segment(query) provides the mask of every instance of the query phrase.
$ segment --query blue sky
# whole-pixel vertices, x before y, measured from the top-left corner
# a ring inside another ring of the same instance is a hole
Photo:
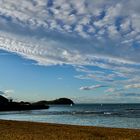
[[[84,103],[113,102],[134,102],[132,103],[140,102],[140,8],[139,10],[140,0],[107,0],[41,0],[42,1],[34,0],[12,0],[1,0],[0,3],[0,80],[0,93],[7,97],[11,97],[17,100],[25,100],[32,101],[44,99],[53,99],[61,97],[67,97],[72,99],[76,102]]]

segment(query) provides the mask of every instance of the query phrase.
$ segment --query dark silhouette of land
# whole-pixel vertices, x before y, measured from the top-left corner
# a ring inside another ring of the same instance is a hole
[[[12,100],[8,100],[8,99],[0,95],[0,111],[15,111],[28,110],[32,110],[43,109],[47,109],[50,107],[47,105],[35,105],[28,102],[22,102],[24,101],[18,102],[13,102]]]
[[[19,102],[15,102],[11,100],[13,99],[8,100],[8,99],[0,95],[0,111],[15,111],[30,110],[46,109],[50,108],[49,107],[49,105],[73,105],[74,103],[73,101],[67,98],[62,98],[51,101],[48,101],[44,100],[32,103],[28,102],[22,102],[24,101]]]
[[[44,100],[33,103],[35,105],[73,105],[74,103],[71,99],[65,98],[60,98],[55,100],[49,101]]]

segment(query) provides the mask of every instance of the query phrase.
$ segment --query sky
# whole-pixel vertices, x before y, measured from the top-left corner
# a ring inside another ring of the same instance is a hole
[[[15,100],[35,101],[45,99],[50,100],[62,97],[66,97],[71,99],[77,103],[140,103],[140,7],[140,0],[56,0],[0,0],[0,94],[8,98],[12,98]]]

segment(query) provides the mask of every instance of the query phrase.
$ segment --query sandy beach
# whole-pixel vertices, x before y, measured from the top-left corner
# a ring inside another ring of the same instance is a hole
[[[108,128],[96,127],[88,126],[82,126],[66,125],[56,124],[40,123],[32,122],[14,121],[10,121],[0,120],[0,140],[140,140],[140,129],[128,129]]]

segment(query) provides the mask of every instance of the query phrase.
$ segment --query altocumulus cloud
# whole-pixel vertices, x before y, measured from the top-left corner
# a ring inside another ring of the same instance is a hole
[[[75,59],[80,59],[78,63],[85,63],[93,65],[93,60],[97,61],[101,58],[109,63],[112,59],[118,63],[128,63],[132,62],[137,63],[140,61],[138,48],[133,48],[132,45],[134,42],[139,44],[140,38],[139,32],[140,30],[139,23],[140,19],[139,14],[139,9],[138,7],[139,1],[135,0],[132,2],[131,0],[127,1],[127,8],[126,6],[125,1],[120,1],[114,2],[113,0],[109,0],[108,2],[101,0],[95,2],[82,0],[75,1],[73,0],[42,0],[41,2],[28,0],[22,1],[20,0],[20,2],[16,0],[12,1],[8,0],[4,0],[0,2],[0,13],[1,35],[0,41],[1,49],[3,49],[25,55],[26,56],[39,62],[47,65],[52,64],[58,64],[69,63],[76,64]],[[77,37],[79,40],[83,40],[84,44],[76,41]],[[25,35],[28,34],[29,41],[25,42],[26,38]],[[35,45],[38,41],[38,37],[40,40],[39,45]],[[85,54],[85,58],[81,57],[84,52]],[[62,45],[61,41],[65,40]],[[15,30],[12,29],[16,26]],[[74,43],[69,43],[72,41]],[[60,35],[60,37],[56,36]]]
[[[88,0],[42,0],[41,1],[35,0],[0,0],[0,49],[19,54],[20,55],[26,58],[34,60],[40,65],[60,65],[67,64],[75,66],[76,68],[80,66],[91,66],[100,67],[100,69],[105,69],[109,70],[108,72],[101,70],[92,71],[90,70],[86,70],[84,75],[77,76],[77,78],[86,79],[94,79],[97,81],[102,82],[106,81],[115,86],[119,84],[136,84],[140,79],[139,75],[140,73],[140,23],[140,8],[139,10],[140,0],[116,0],[118,1],[110,0],[107,1],[103,0],[94,1]],[[84,67],[77,71],[83,72]]]

